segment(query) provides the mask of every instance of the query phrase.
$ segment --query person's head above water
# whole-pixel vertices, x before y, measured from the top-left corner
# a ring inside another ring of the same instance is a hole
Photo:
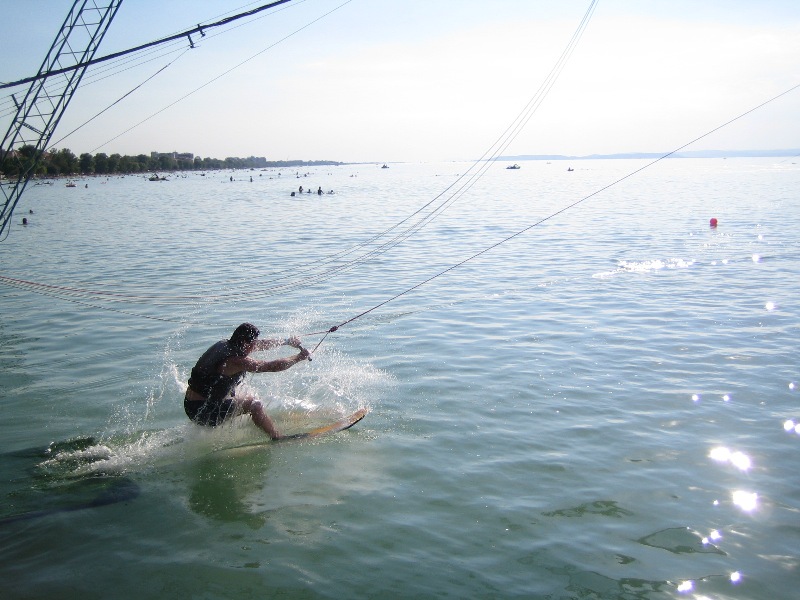
[[[238,326],[231,336],[230,341],[231,345],[236,349],[242,352],[244,352],[246,346],[254,341],[258,338],[260,332],[256,326],[250,323],[243,323]]]

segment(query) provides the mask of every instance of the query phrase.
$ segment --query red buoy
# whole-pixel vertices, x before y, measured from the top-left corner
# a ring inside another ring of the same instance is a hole
[[[716,228],[718,223],[717,219],[715,218],[711,218],[709,223],[711,228]]]

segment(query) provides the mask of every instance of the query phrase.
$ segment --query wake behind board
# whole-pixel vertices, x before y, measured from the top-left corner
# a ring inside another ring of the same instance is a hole
[[[307,432],[290,435],[283,437],[276,441],[279,441],[310,438],[317,437],[342,431],[350,428],[364,418],[369,411],[369,408],[363,408],[342,419],[333,423],[313,429]]]

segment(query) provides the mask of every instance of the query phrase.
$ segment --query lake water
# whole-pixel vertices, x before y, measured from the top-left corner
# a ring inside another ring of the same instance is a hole
[[[498,162],[459,196],[467,163],[354,165],[298,170],[194,173],[155,183],[141,177],[80,179],[76,188],[31,184],[22,199],[9,238],[0,244],[0,385],[4,415],[0,425],[0,588],[3,598],[709,598],[770,599],[794,597],[800,582],[800,425],[798,354],[800,257],[800,160],[740,159],[667,159],[551,218],[546,218],[647,164],[632,160],[523,163],[519,171]],[[279,427],[290,434],[330,421],[365,405],[372,412],[349,431],[313,440],[270,444],[244,417],[214,431],[193,426],[183,414],[182,397],[188,372],[202,351],[243,321],[253,321],[267,337],[298,334],[313,349],[328,329],[367,312],[326,337],[310,361],[282,373],[250,376],[244,384],[264,400]],[[403,295],[408,290],[544,219],[542,223]],[[289,195],[300,185],[336,194]]]

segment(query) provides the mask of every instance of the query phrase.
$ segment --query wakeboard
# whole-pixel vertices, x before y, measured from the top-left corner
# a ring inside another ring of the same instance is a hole
[[[218,448],[210,452],[215,453],[239,453],[244,452],[278,442],[306,439],[310,439],[332,434],[342,431],[351,427],[364,418],[369,411],[369,408],[362,408],[341,419],[329,424],[304,432],[287,435],[275,440],[271,440],[265,436],[261,437],[257,442],[248,442],[230,447]]]
[[[312,438],[339,432],[350,428],[364,418],[369,411],[366,407],[358,410],[348,416],[333,423],[316,428],[306,432],[294,434],[282,437],[275,441],[294,440],[299,439]]]

